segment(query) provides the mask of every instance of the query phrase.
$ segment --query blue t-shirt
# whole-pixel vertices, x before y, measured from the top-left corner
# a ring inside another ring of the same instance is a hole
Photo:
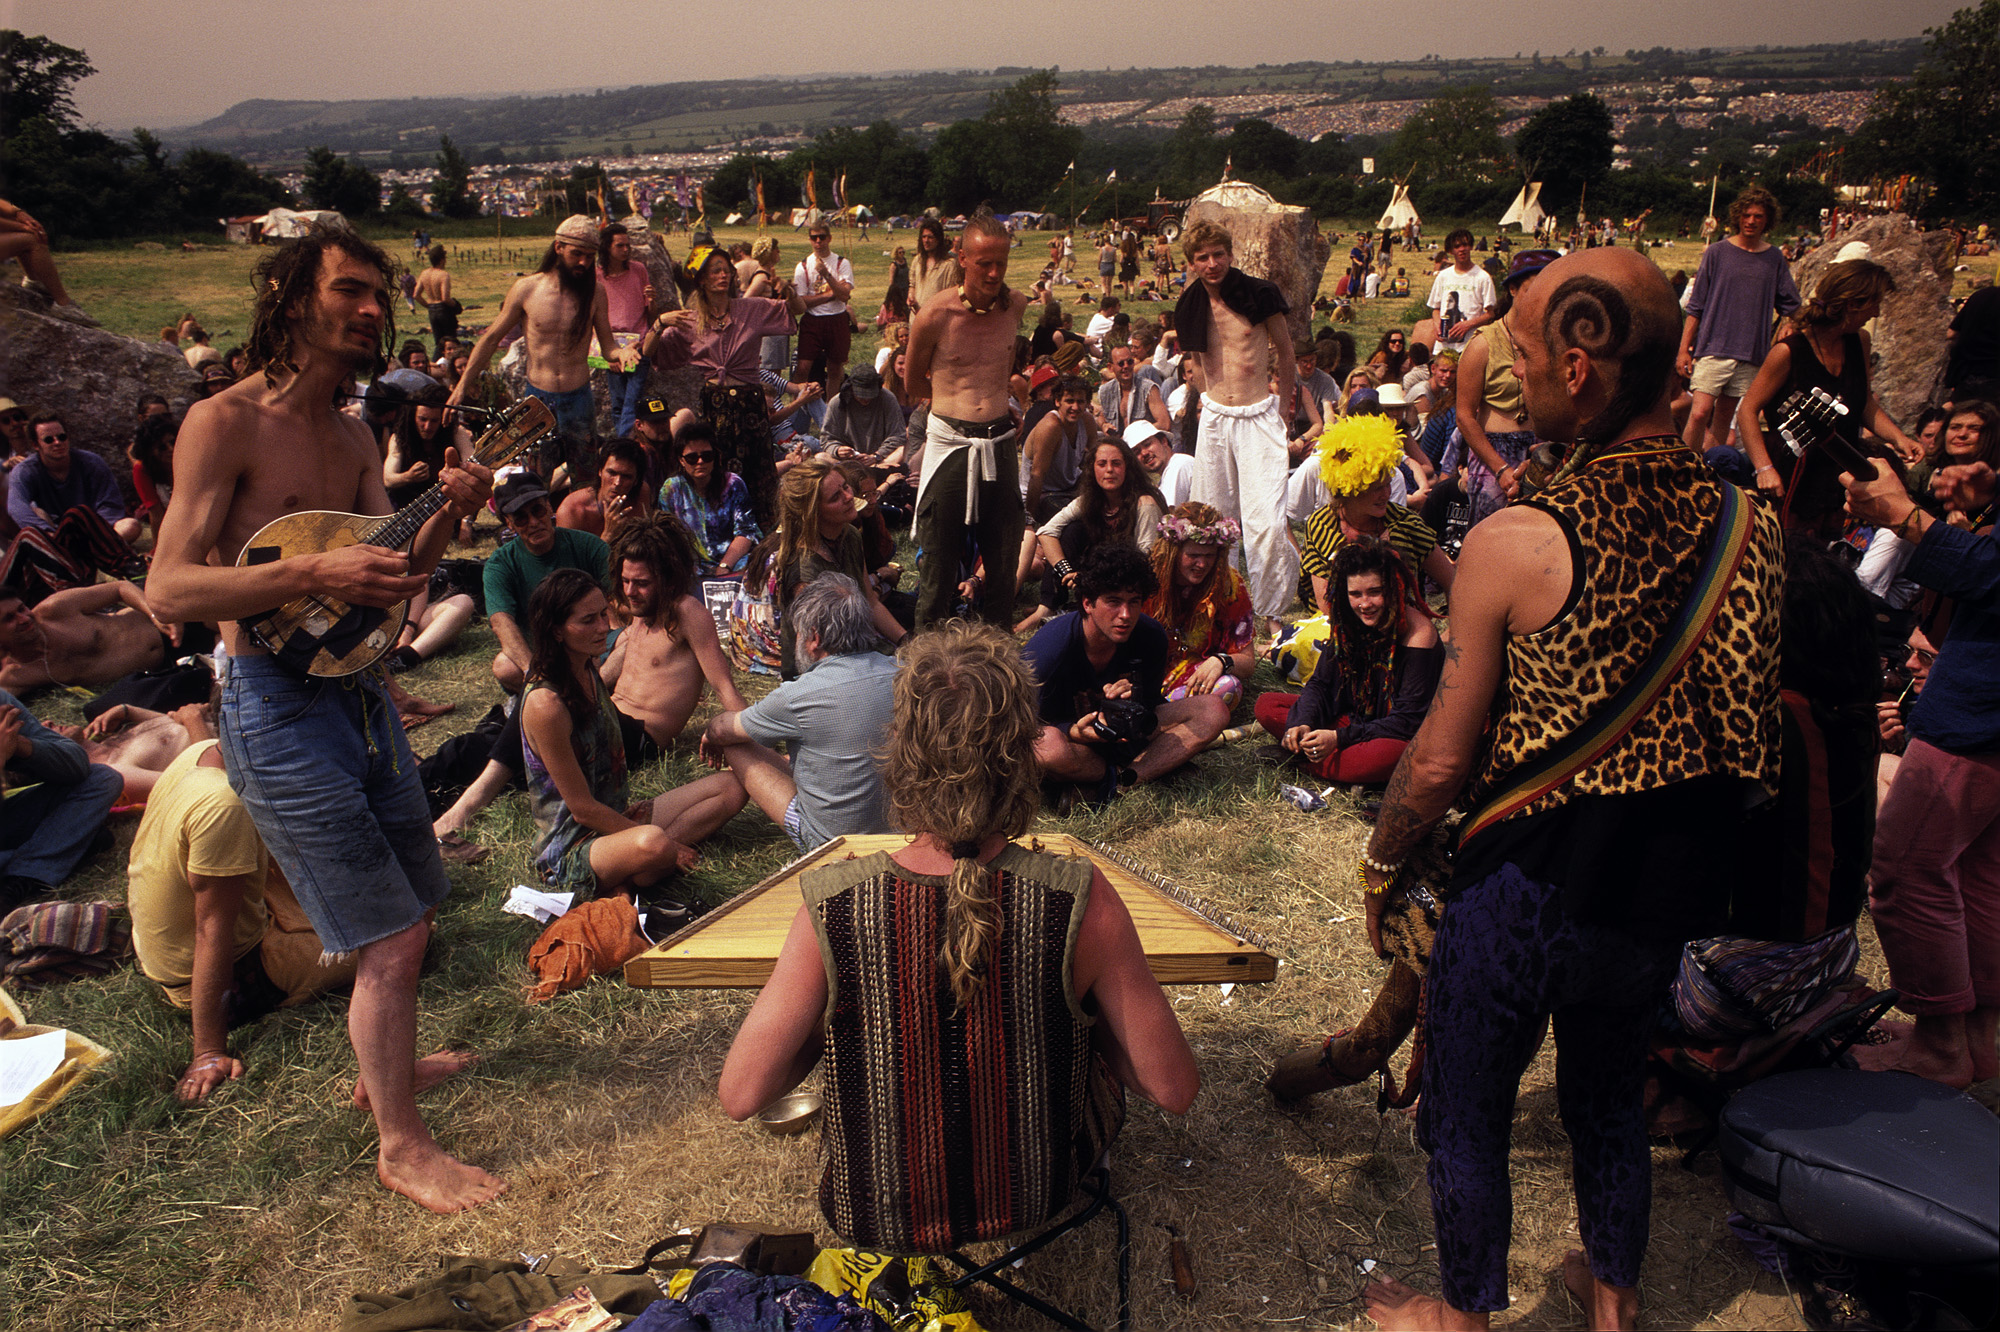
[[[826,657],[740,714],[739,721],[745,733],[761,745],[773,746],[781,740],[791,742],[792,774],[796,785],[801,841],[813,847],[841,835],[891,833],[887,791],[873,752],[883,748],[892,717],[896,661],[873,651]]]
[[[1065,728],[1103,704],[1103,686],[1124,678],[1133,685],[1132,700],[1156,709],[1164,701],[1162,686],[1171,642],[1165,629],[1149,616],[1141,616],[1129,640],[1117,645],[1103,670],[1094,669],[1088,657],[1082,611],[1071,611],[1052,619],[1033,635],[1023,653],[1039,685],[1038,712],[1044,722]]]

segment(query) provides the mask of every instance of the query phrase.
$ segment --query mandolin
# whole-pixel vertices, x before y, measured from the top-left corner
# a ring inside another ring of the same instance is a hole
[[[310,594],[241,621],[254,640],[292,668],[320,677],[343,677],[368,669],[392,650],[408,617],[408,601],[386,608],[356,606],[325,594]],[[240,568],[362,543],[407,551],[424,524],[448,502],[439,482],[394,514],[369,516],[329,511],[306,511],[285,515],[264,526],[246,543],[236,562]],[[501,466],[554,431],[554,418],[544,403],[530,397],[509,410],[472,445],[473,459],[490,470]]]

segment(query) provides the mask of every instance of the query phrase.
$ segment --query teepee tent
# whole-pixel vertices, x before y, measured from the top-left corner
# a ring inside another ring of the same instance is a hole
[[[1539,204],[1539,194],[1542,187],[1542,182],[1526,183],[1497,225],[1501,229],[1513,224],[1528,234],[1538,233],[1547,215]]]
[[[1421,220],[1410,198],[1407,184],[1399,184],[1394,187],[1392,199],[1377,225],[1380,230],[1401,230],[1412,222],[1421,225]]]

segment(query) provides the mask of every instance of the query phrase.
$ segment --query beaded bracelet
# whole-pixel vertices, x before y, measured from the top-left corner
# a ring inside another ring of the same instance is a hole
[[[1356,877],[1365,897],[1374,897],[1383,895],[1387,890],[1386,882],[1382,887],[1371,886],[1366,874],[1366,866],[1364,862],[1358,861],[1356,867]]]
[[[1389,864],[1375,860],[1365,849],[1360,858],[1361,863],[1383,875],[1392,878],[1401,868],[1400,864]]]

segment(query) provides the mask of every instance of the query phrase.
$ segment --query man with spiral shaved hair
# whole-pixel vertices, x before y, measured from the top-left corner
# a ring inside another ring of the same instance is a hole
[[[1570,445],[1564,468],[1536,498],[1499,511],[1469,534],[1452,593],[1452,636],[1433,706],[1393,776],[1360,870],[1371,943],[1381,955],[1383,894],[1398,868],[1462,794],[1467,808],[1450,900],[1430,960],[1420,1137],[1427,1149],[1442,1299],[1383,1278],[1365,1294],[1369,1315],[1382,1327],[1485,1328],[1491,1311],[1506,1309],[1511,1202],[1507,1162],[1516,1088],[1550,1018],[1558,1046],[1558,1101],[1571,1144],[1582,1249],[1566,1256],[1562,1277],[1594,1328],[1634,1327],[1639,1270],[1647,1242],[1651,1169],[1641,1098],[1647,1037],[1684,940],[1720,932],[1744,805],[1778,778],[1777,653],[1783,546],[1777,521],[1719,478],[1677,434],[1670,408],[1680,315],[1665,278],[1637,251],[1599,248],[1549,264],[1505,319],[1527,410],[1537,437]],[[1689,653],[1656,694],[1623,695],[1664,642]],[[1682,635],[1673,624],[1701,583],[1721,594],[1712,622]],[[1581,732],[1599,740],[1565,763],[1550,752]],[[1489,748],[1480,741],[1498,706]]]

